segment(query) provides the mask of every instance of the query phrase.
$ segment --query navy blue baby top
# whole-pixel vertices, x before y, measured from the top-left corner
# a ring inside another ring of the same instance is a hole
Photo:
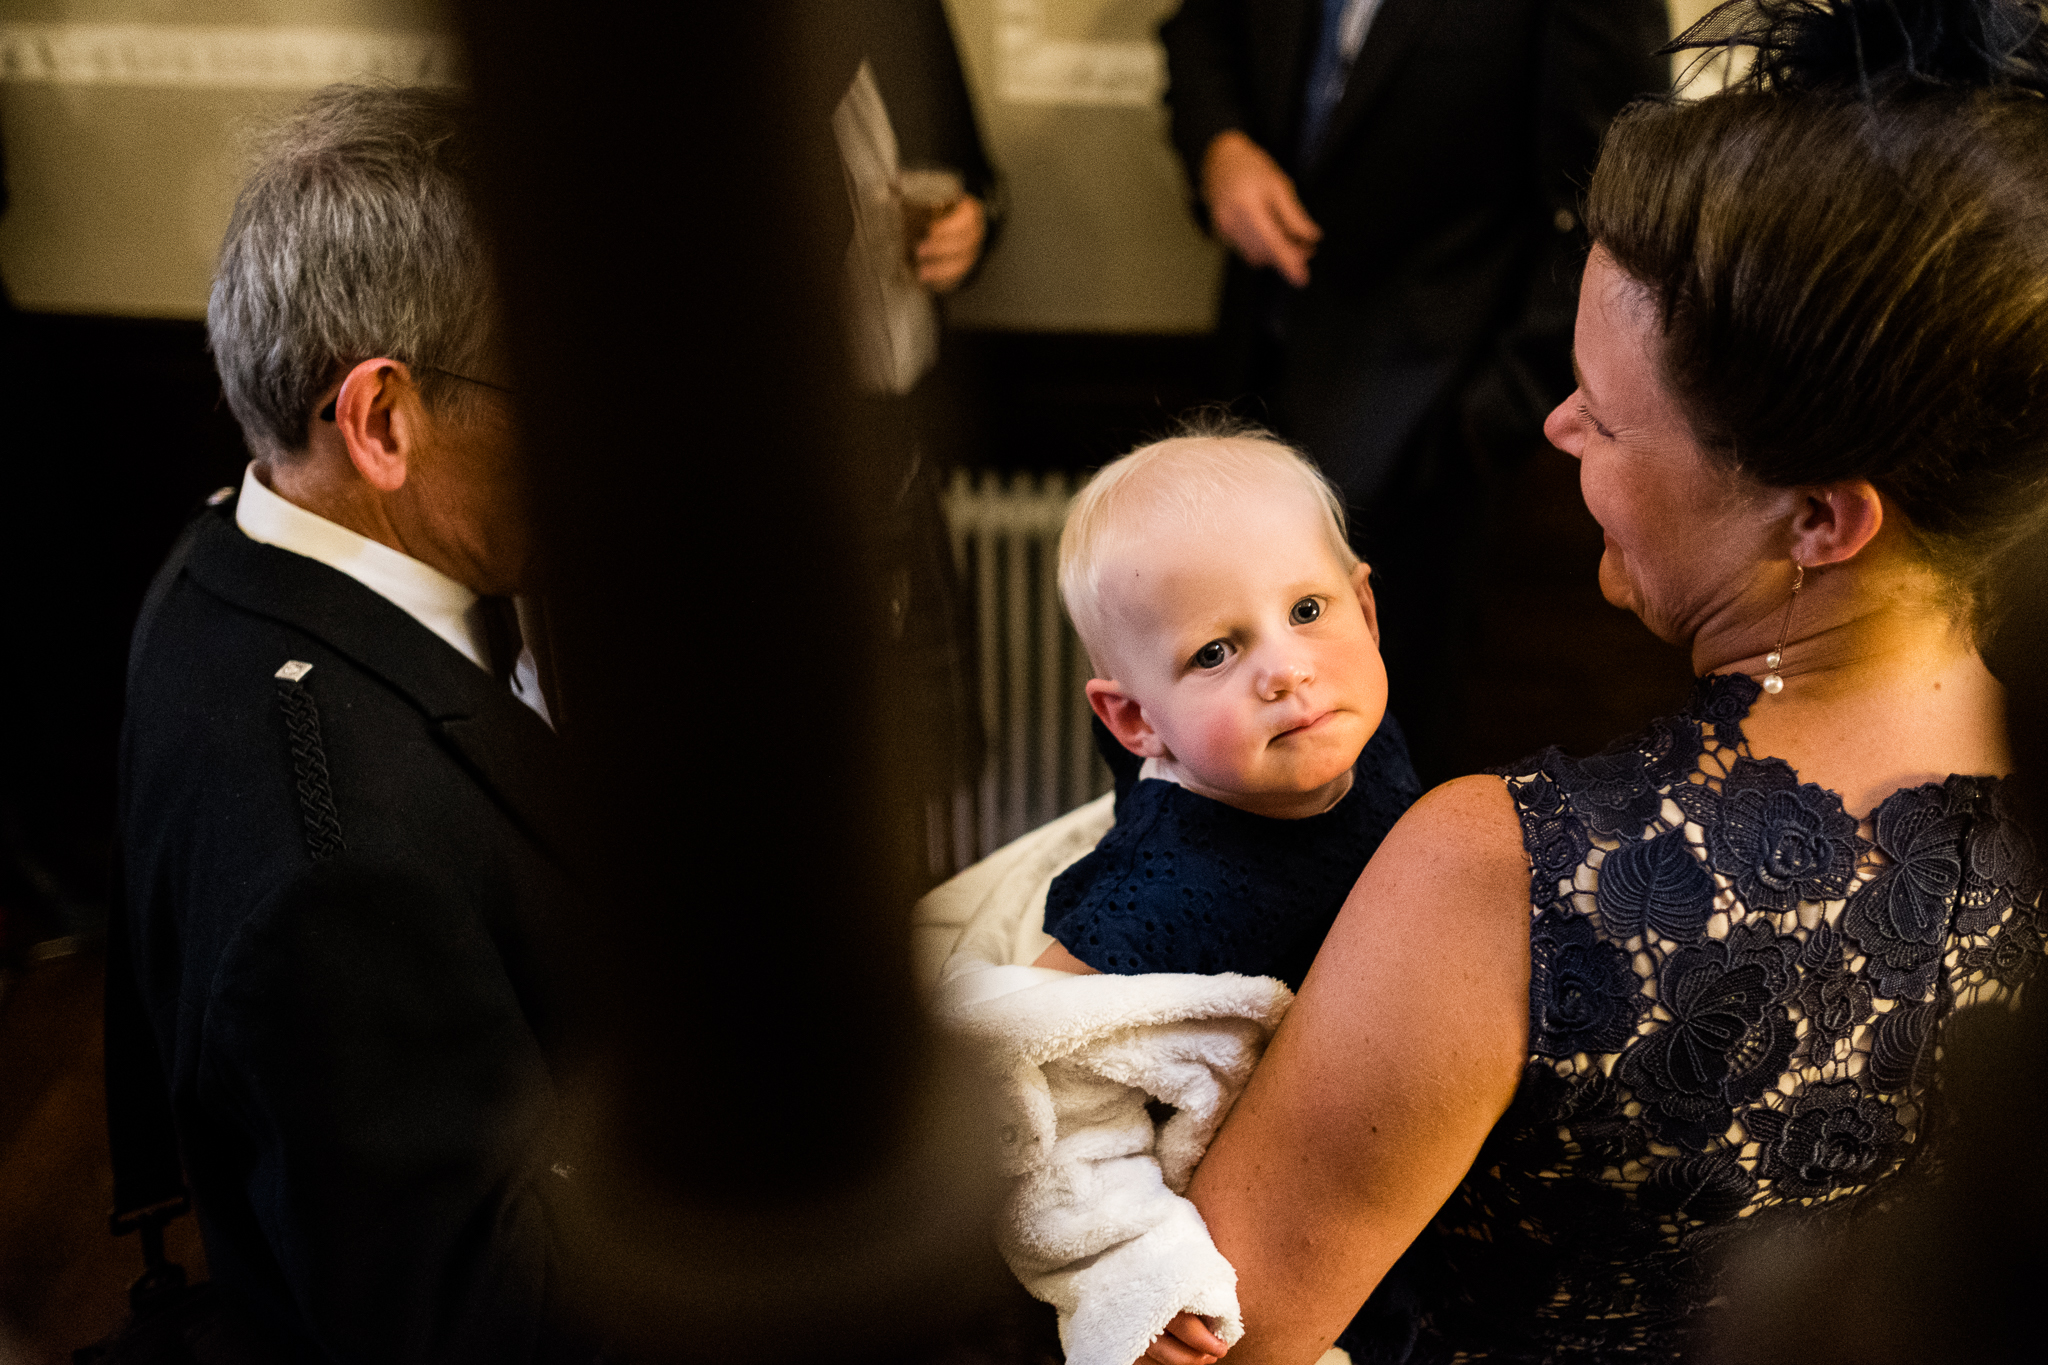
[[[1276,976],[1297,989],[1352,886],[1388,831],[1421,792],[1401,730],[1389,714],[1359,757],[1351,790],[1330,811],[1303,819],[1283,819],[1252,814],[1159,779],[1135,780],[1140,763],[1097,726],[1098,743],[1117,778],[1116,824],[1094,850],[1055,879],[1048,894],[1045,928],[1077,958],[1104,973],[1187,972]]]

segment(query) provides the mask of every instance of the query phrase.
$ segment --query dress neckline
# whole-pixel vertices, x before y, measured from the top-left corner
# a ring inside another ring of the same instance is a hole
[[[1693,694],[1683,714],[1693,722],[1713,725],[1713,750],[1727,749],[1735,758],[1721,767],[1724,780],[1739,762],[1781,770],[1801,792],[1821,796],[1860,829],[1874,828],[1888,806],[1908,794],[1947,788],[1966,781],[1988,795],[2004,781],[1998,775],[1949,773],[1938,781],[1893,788],[1862,818],[1849,811],[1842,795],[1831,787],[1803,780],[1788,760],[1774,755],[1756,756],[1750,748],[1743,724],[1764,689],[1746,673],[1707,673],[1696,678]],[[1703,760],[1710,751],[1703,733],[1697,739]]]

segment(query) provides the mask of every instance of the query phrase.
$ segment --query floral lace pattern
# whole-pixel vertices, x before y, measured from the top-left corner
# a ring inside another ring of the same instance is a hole
[[[1607,753],[1577,761],[1552,750],[1505,771],[1532,867],[1531,1055],[1517,1096],[1429,1236],[1440,1290],[1411,1360],[1575,1360],[1677,1357],[1687,1318],[1714,1295],[1704,1257],[1733,1230],[1852,1201],[1909,1163],[1928,1117],[1940,1022],[1953,1008],[2007,998],[2039,969],[2045,952],[2039,864],[1996,779],[1962,777],[1895,792],[1860,824],[1832,792],[1801,780],[1782,760],[1752,756],[1740,728],[1760,689],[1747,676],[1702,678],[1690,708]]]

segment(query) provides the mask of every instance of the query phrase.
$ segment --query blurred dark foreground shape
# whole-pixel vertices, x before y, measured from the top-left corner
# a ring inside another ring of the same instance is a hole
[[[564,1115],[582,1154],[560,1225],[577,1298],[627,1358],[904,1360],[984,1306],[1004,1281],[983,1227],[995,1193],[952,1058],[922,1023],[909,969],[907,909],[920,888],[921,814],[909,779],[927,734],[876,682],[885,601],[869,573],[879,440],[853,404],[837,308],[850,216],[830,129],[838,6],[585,7],[568,23],[559,8],[520,0],[466,8],[516,376],[551,567],[548,632],[558,671],[561,732],[575,764],[571,805],[594,906],[580,961],[594,1006]]]

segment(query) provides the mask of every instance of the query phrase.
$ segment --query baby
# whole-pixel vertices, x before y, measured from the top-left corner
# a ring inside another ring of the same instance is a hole
[[[1059,590],[1097,675],[1085,687],[1092,709],[1117,744],[1103,747],[1117,778],[1116,824],[1092,852],[1055,879],[1047,899],[1045,928],[1055,939],[1036,964],[1080,973],[1219,972],[1277,976],[1297,989],[1351,887],[1382,838],[1421,791],[1397,724],[1384,714],[1387,688],[1368,569],[1348,547],[1339,495],[1302,454],[1262,433],[1180,437],[1146,446],[1106,466],[1076,499],[1060,539]]]

